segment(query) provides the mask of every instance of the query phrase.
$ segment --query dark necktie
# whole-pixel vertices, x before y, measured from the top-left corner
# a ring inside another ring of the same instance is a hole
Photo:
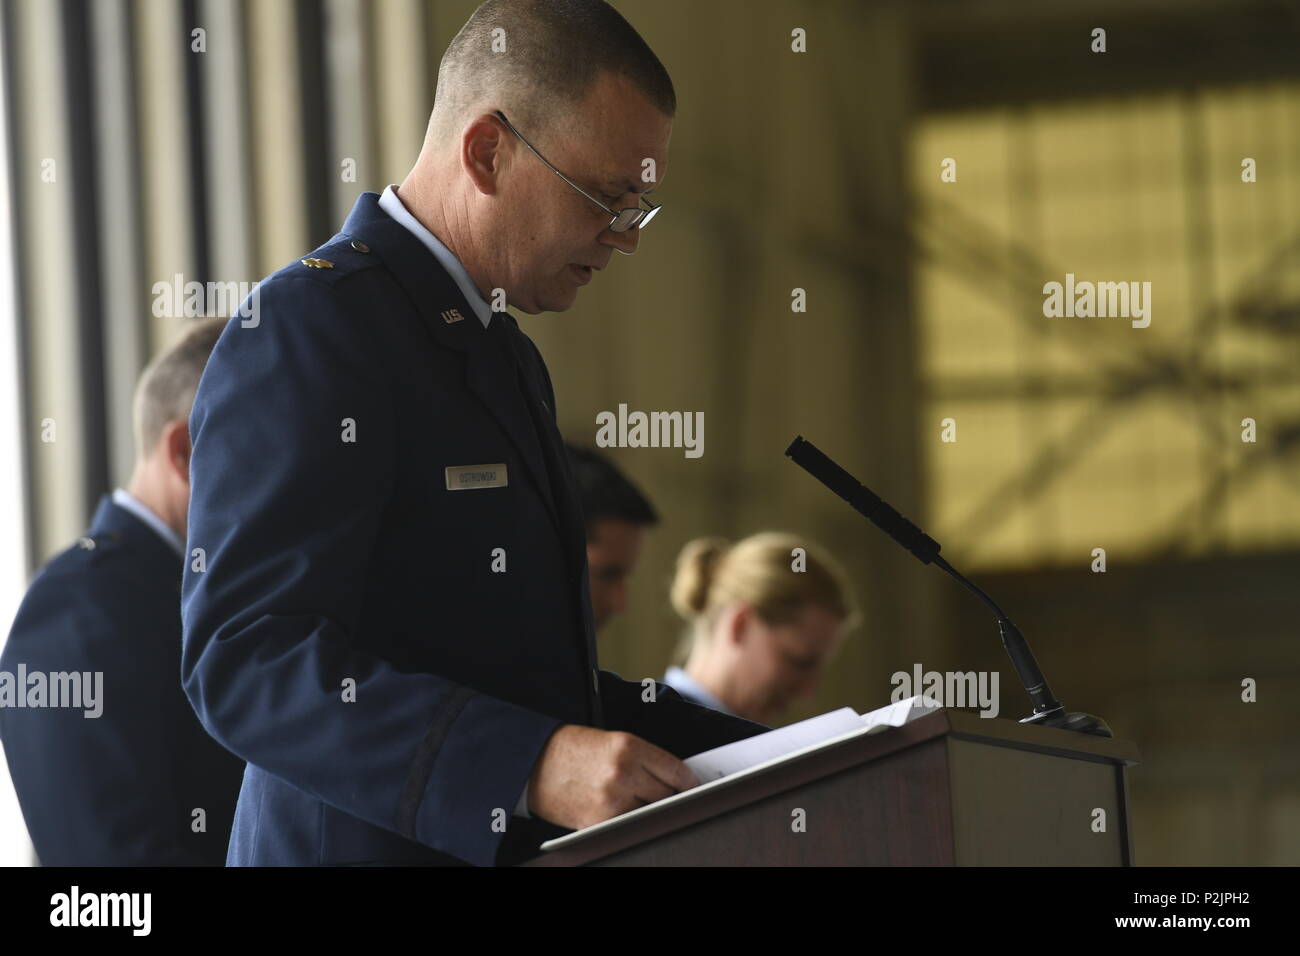
[[[540,383],[535,389],[530,376],[526,371],[523,356],[528,349],[509,314],[494,313],[489,324],[489,330],[507,358],[514,363],[517,373],[517,383],[530,415],[543,456],[553,504],[560,526],[559,530],[570,581],[574,587],[575,611],[582,626],[583,649],[593,681],[592,686],[594,693],[588,694],[589,720],[593,726],[603,727],[603,709],[600,701],[596,651],[589,603],[584,609],[576,599],[586,571],[585,537],[581,507],[571,485],[560,435],[540,394]]]
[[[488,330],[515,368],[517,385],[527,408],[543,457],[551,500],[561,525],[561,536],[569,559],[571,574],[576,574],[581,562],[575,564],[571,531],[574,520],[581,522],[581,516],[573,513],[570,497],[568,472],[561,457],[564,454],[558,430],[550,417],[550,410],[526,370],[523,355],[526,349],[509,316],[504,313],[493,313]]]

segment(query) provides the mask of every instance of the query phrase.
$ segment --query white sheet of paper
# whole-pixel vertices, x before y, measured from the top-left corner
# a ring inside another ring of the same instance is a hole
[[[863,715],[860,719],[868,726],[901,726],[918,717],[937,709],[941,709],[941,704],[935,701],[925,699],[921,694],[895,702]]]
[[[700,753],[683,761],[693,771],[701,783],[706,783],[802,748],[862,728],[862,718],[850,706]]]
[[[879,726],[900,726],[939,706],[919,695],[890,704],[860,716],[852,708],[846,707],[698,754],[684,761],[702,783],[707,783],[793,752],[861,729]]]

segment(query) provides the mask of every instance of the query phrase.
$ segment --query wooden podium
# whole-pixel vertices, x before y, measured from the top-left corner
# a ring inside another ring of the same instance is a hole
[[[1124,769],[1139,762],[1135,744],[945,709],[875,734],[851,738],[637,813],[634,818],[570,838],[570,843],[522,864],[528,866],[1052,865],[1133,865]],[[1103,833],[1099,828],[1097,808],[1105,811]],[[795,825],[802,809],[803,832]]]

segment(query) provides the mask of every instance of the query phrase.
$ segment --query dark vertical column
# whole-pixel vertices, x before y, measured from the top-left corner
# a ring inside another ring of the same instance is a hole
[[[303,179],[309,243],[314,246],[327,240],[334,232],[337,225],[332,222],[331,179],[334,171],[329,120],[324,42],[324,12],[321,0],[297,0],[295,7],[297,29],[301,96],[300,114],[303,143]]]
[[[81,383],[80,396],[84,443],[84,507],[87,518],[92,514],[99,496],[109,488],[103,324],[106,320],[101,275],[96,164],[98,160],[98,146],[93,114],[94,47],[89,34],[89,8],[79,0],[64,0],[61,7],[66,78],[65,105],[71,163],[69,173],[76,219],[72,237],[73,261],[68,263],[67,278],[75,287],[77,343],[77,370]]]
[[[209,245],[208,174],[210,148],[206,133],[204,75],[199,58],[207,54],[192,51],[192,29],[205,26],[199,19],[196,0],[182,0],[182,21],[186,27],[184,71],[186,114],[186,135],[190,145],[189,208],[183,212],[190,217],[194,255],[195,281],[206,282],[211,279],[211,259]],[[228,42],[227,38],[215,38],[208,35],[206,42]]]

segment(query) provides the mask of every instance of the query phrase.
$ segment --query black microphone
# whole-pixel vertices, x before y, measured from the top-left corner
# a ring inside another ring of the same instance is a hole
[[[978,597],[997,617],[1002,642],[1025,689],[1034,704],[1034,714],[1020,721],[1106,737],[1114,736],[1101,718],[1083,713],[1066,713],[1063,706],[1052,694],[1023,635],[988,595],[959,573],[939,555],[940,545],[809,442],[798,435],[784,452],[787,456],[876,525],[924,564],[935,564]]]

